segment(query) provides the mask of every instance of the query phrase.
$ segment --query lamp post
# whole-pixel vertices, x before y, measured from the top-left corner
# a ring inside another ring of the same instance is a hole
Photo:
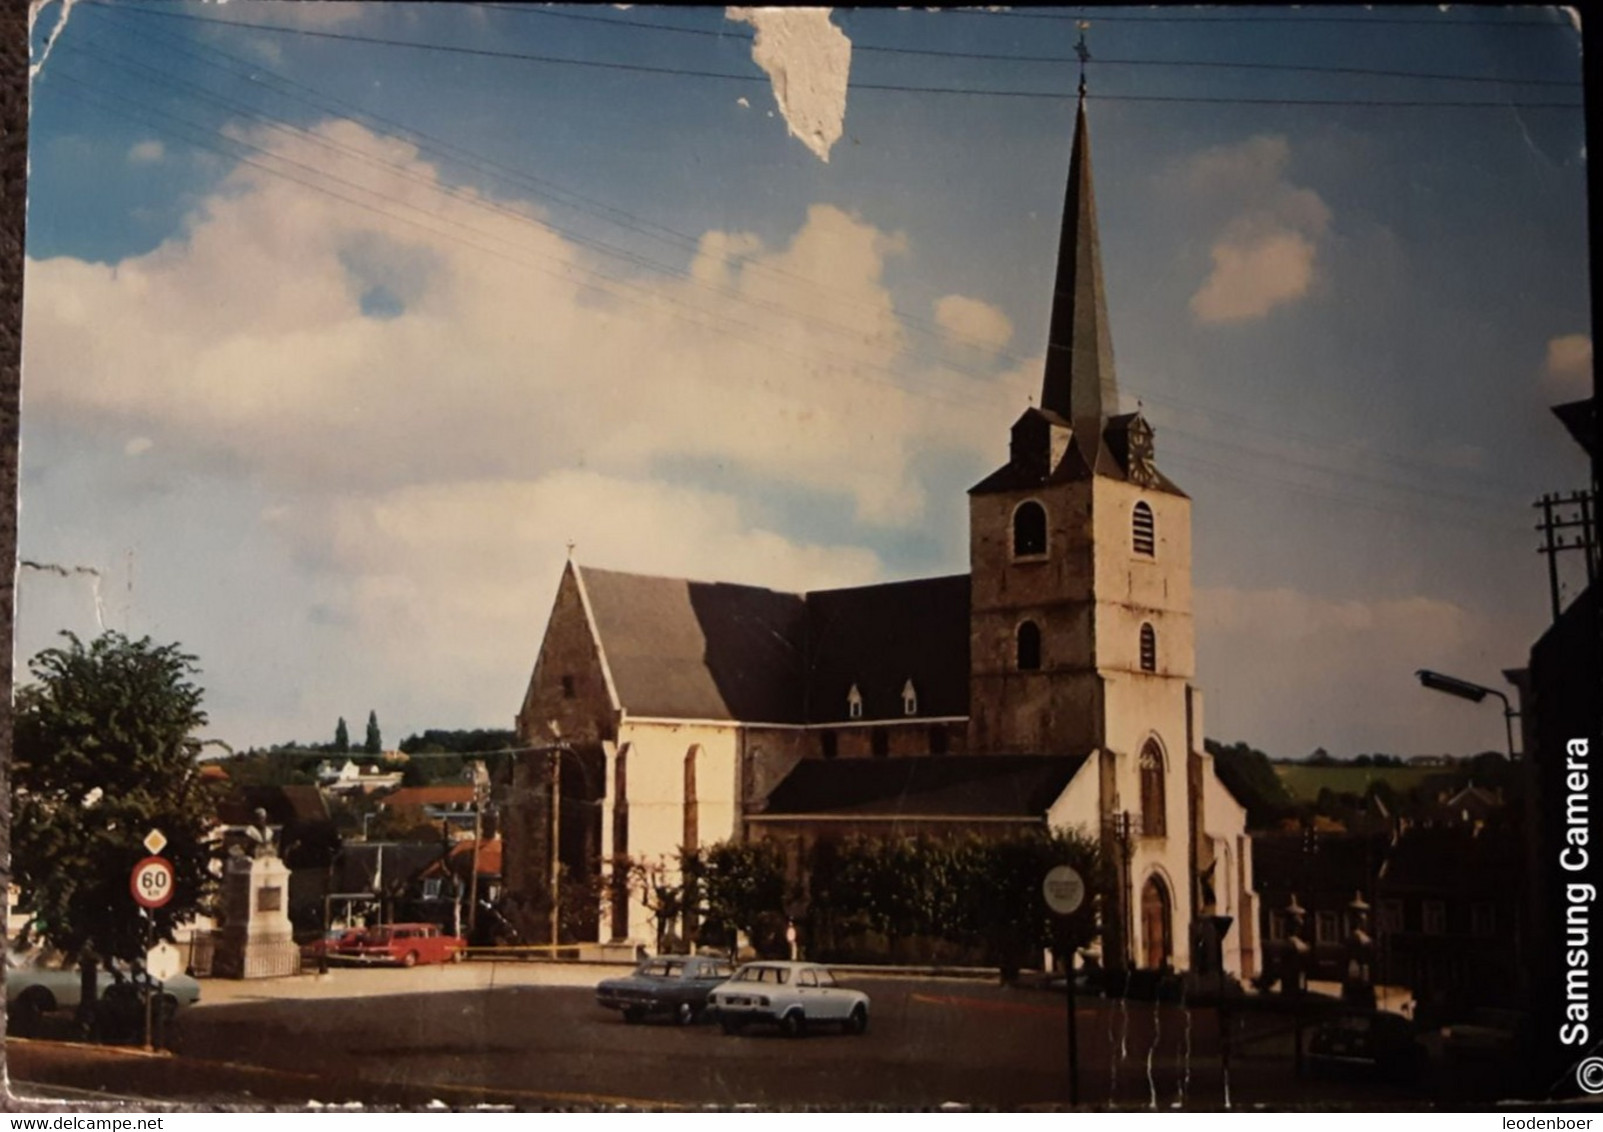
[[[1477,703],[1482,702],[1488,695],[1495,696],[1502,701],[1508,751],[1511,761],[1515,756],[1513,740],[1512,721],[1520,715],[1512,707],[1507,697],[1501,691],[1426,669],[1416,671],[1416,676],[1423,687]]]

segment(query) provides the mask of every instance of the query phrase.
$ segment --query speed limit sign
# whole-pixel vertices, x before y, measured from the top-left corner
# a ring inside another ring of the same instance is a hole
[[[172,899],[174,888],[174,871],[170,862],[160,856],[151,856],[140,861],[133,869],[130,879],[130,888],[135,901],[144,907],[153,909],[163,906]]]

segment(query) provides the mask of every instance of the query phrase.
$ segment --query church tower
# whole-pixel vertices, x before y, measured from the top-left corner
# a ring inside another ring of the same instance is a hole
[[[1189,923],[1192,899],[1190,754],[1201,747],[1200,706],[1190,685],[1194,672],[1189,498],[1154,466],[1152,428],[1139,413],[1120,414],[1100,254],[1083,90],[1073,140],[1041,397],[1012,427],[1009,462],[970,490],[972,596],[969,749],[976,754],[1084,755],[1096,762],[1100,829],[1092,830],[1119,867],[1122,906],[1107,927],[1110,964],[1149,967],[1185,961],[1187,941],[1174,925]]]

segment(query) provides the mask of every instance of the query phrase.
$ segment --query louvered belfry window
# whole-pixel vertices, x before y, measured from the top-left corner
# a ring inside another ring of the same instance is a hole
[[[1151,624],[1145,622],[1140,629],[1139,651],[1140,655],[1140,669],[1145,672],[1156,672],[1156,654],[1157,650],[1155,630]]]
[[[1153,512],[1148,504],[1143,501],[1135,504],[1132,517],[1132,535],[1133,549],[1136,554],[1151,557],[1155,557],[1155,525]]]

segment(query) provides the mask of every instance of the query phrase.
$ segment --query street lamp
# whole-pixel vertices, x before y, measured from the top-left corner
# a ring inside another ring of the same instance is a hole
[[[1501,691],[1426,669],[1420,669],[1415,673],[1423,687],[1480,704],[1489,694],[1502,700],[1508,749],[1510,759],[1514,758],[1512,722],[1519,714],[1512,707],[1507,697]]]

